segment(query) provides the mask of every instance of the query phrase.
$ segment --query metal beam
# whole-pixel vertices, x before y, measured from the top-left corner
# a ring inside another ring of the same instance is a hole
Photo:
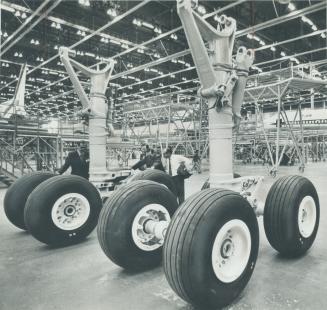
[[[39,12],[52,0],[47,0],[45,1],[28,17],[23,24],[22,24],[9,36],[5,42],[3,42],[2,47],[3,48],[13,39],[15,35],[19,33],[19,31],[23,29],[35,16],[39,14]]]
[[[124,13],[118,16],[113,20],[96,30],[92,33],[90,35],[86,36],[79,41],[70,46],[69,45],[69,49],[72,49],[89,39],[94,36],[99,34],[104,30],[113,25],[127,16],[133,13],[137,10],[142,7],[146,4],[152,0],[143,0],[143,1]],[[35,67],[26,74],[28,75],[37,70],[41,68],[45,65],[57,58],[60,54],[57,54]],[[16,80],[13,80],[0,89],[0,91],[5,88],[13,84]]]
[[[11,41],[11,43],[2,50],[1,49],[0,57],[5,53],[18,42],[29,32],[33,29],[33,27],[37,25],[40,21],[42,21],[44,17],[48,15],[62,0],[56,0],[55,3],[52,4],[51,7],[41,14],[39,18],[35,21],[24,31],[13,41]]]
[[[150,44],[154,42],[170,35],[182,29],[182,26],[180,26],[176,28],[162,34],[147,41],[140,44],[138,44],[133,47],[122,52],[117,54],[111,58],[115,59],[124,55],[131,52]],[[211,13],[204,15],[205,19],[217,14],[221,13],[226,10],[231,8],[244,2],[246,2],[246,0],[238,0],[222,8],[220,8]],[[61,79],[56,81],[49,85],[50,86],[54,85],[67,79],[69,78],[67,77]],[[99,64],[101,63],[99,62],[90,67],[90,68],[95,67]],[[27,93],[30,94],[32,93]]]

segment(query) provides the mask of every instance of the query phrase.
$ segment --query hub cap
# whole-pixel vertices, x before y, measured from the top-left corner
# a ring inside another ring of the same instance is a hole
[[[54,204],[51,213],[51,217],[54,224],[59,228],[65,230],[73,230],[78,228],[82,226],[87,220],[89,216],[90,212],[90,205],[87,199],[83,195],[76,193],[70,193],[60,197]]]
[[[161,205],[157,204],[150,204],[145,206],[138,212],[133,221],[132,228],[132,237],[134,242],[139,249],[146,251],[151,251],[155,250],[159,248],[163,245],[163,240],[156,238],[153,234],[147,233],[145,229],[145,225],[147,221],[152,220],[157,222],[162,221],[170,221],[170,217],[169,213],[167,209]]]
[[[302,200],[299,207],[298,216],[298,223],[299,231],[302,236],[302,237],[307,238],[311,236],[314,230],[316,222],[316,207],[314,199],[310,196],[305,196]]]
[[[223,225],[217,234],[213,245],[211,258],[214,272],[217,278],[224,283],[229,283],[235,281],[244,271],[248,263],[251,251],[251,237],[250,232],[246,224],[242,221],[238,219],[229,221]]]

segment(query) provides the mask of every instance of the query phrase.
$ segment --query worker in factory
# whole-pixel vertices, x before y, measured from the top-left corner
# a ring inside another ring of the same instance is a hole
[[[142,153],[139,161],[134,164],[131,168],[134,170],[138,170],[137,169],[141,170],[145,170],[146,168],[150,168],[153,166],[154,162],[154,150],[152,149],[147,145],[144,147],[142,147]]]
[[[193,161],[193,170],[200,174],[201,172],[201,159],[199,155],[199,151],[197,150],[195,150],[195,154],[194,152],[192,163]]]
[[[166,173],[172,176],[176,187],[177,195],[179,203],[180,205],[185,199],[185,180],[191,176],[192,162],[191,160],[181,155],[173,155],[172,148],[167,148],[164,154],[164,160],[163,164],[165,168]]]
[[[58,170],[59,174],[63,174],[70,166],[71,170],[71,174],[80,176],[86,179],[89,179],[89,152],[88,148],[86,144],[83,143],[79,145],[79,146],[76,150],[69,153],[67,157],[63,166]]]
[[[159,170],[164,171],[165,173],[165,169],[162,162],[162,158],[161,147],[159,146],[157,146],[154,152],[154,161],[153,168]]]

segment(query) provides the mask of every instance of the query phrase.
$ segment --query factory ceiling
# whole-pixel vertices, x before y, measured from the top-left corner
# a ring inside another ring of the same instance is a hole
[[[88,66],[100,63],[101,59],[112,57],[116,63],[111,82],[107,94],[114,108],[115,120],[118,124],[122,120],[123,106],[134,104],[145,98],[155,98],[159,95],[185,93],[194,94],[198,85],[197,76],[192,59],[187,50],[188,46],[177,14],[175,1],[97,1],[81,0],[75,1],[53,0],[1,0],[0,103],[12,97],[21,65],[27,62],[28,70],[25,103],[28,112],[45,117],[61,117],[72,114],[81,107],[58,55],[58,46],[71,46],[77,53],[77,60]],[[219,15],[224,14],[236,18],[238,25],[238,29],[235,49],[242,44],[256,50],[256,58],[250,74],[254,75],[292,66],[305,66],[310,63],[317,62],[317,74],[322,78],[326,78],[327,66],[323,60],[327,58],[326,35],[326,1],[292,1],[284,5],[276,1],[254,1],[236,0],[234,1],[201,1],[197,12],[204,16],[212,25],[216,26]]]

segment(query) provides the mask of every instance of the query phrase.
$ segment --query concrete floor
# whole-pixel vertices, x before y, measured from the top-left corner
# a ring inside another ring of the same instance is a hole
[[[53,249],[40,243],[24,232],[17,229],[8,222],[1,207],[0,212],[0,310],[40,310],[49,309],[64,310],[101,310],[154,309],[159,310],[194,309],[175,295],[166,281],[161,267],[144,273],[129,273],[114,265],[103,253],[98,244],[95,231],[84,243],[65,248]],[[304,174],[312,180],[316,187],[320,198],[321,214],[320,228],[314,245],[304,258],[288,260],[281,258],[270,246],[263,232],[262,218],[258,219],[261,230],[259,256],[253,275],[248,285],[239,298],[226,309],[327,309],[326,295],[327,281],[327,243],[324,238],[327,234],[327,212],[325,206],[327,202],[327,163],[310,163]],[[206,178],[206,174],[192,176],[187,182],[187,195],[197,190]],[[235,168],[240,175],[266,174],[266,168],[259,166],[243,166]],[[296,168],[282,167],[279,175],[298,173]],[[6,190],[0,189],[1,205]],[[267,187],[273,180],[267,177],[266,182]]]

